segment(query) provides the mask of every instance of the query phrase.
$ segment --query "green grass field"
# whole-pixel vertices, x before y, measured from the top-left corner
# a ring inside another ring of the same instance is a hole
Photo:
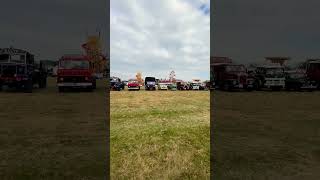
[[[102,179],[106,176],[105,172],[106,166],[106,105],[105,100],[106,94],[105,88],[106,84],[98,80],[97,90],[93,92],[78,92],[58,93],[55,83],[55,79],[49,78],[48,87],[45,89],[35,89],[32,94],[11,91],[0,92],[0,164],[0,179],[25,180],[68,179],[72,180],[89,179]]]
[[[210,173],[210,161],[209,157],[210,137],[210,114],[209,91],[145,91],[131,91],[111,92],[111,171],[111,179],[209,179]]]
[[[320,113],[319,109],[320,101],[320,92],[221,92],[217,91],[213,94],[215,101],[213,104],[214,132],[214,141],[213,155],[214,161],[214,179],[243,180],[250,179],[254,180],[265,179],[276,180],[280,179],[293,180],[308,179],[306,180],[320,179]]]

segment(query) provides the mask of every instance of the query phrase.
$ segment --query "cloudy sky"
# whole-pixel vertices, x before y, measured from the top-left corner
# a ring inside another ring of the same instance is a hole
[[[263,62],[264,56],[288,56],[292,57],[292,62],[302,61],[309,57],[320,57],[320,26],[319,21],[320,13],[319,9],[320,5],[320,1],[314,0],[300,1],[302,0],[273,0],[269,1],[255,0],[215,0],[213,6],[212,11],[213,15],[212,19],[213,25],[213,43],[211,47],[215,56],[230,56],[236,61],[243,63],[251,62],[256,63]]]
[[[168,78],[170,71],[174,70],[178,79],[189,80],[193,78],[198,78],[205,80],[209,78],[210,37],[210,1],[208,0],[144,0],[111,0],[110,19],[110,46],[111,68],[111,76],[118,76],[124,79],[134,78],[137,72],[141,72],[143,76],[154,76],[158,78]]]
[[[23,1],[19,0],[11,0],[9,1],[1,1],[1,9],[0,14],[1,18],[0,39],[0,48],[5,48],[11,45],[16,48],[27,50],[36,55],[36,58],[41,59],[46,59],[57,60],[62,54],[73,54],[82,53],[81,44],[85,42],[86,38],[86,31],[90,34],[95,34],[98,27],[101,30],[103,41],[106,41],[107,23],[107,16],[109,9],[107,8],[105,0],[96,1],[80,0],[56,0],[52,1],[34,0]],[[104,42],[104,45],[108,45],[109,43]]]

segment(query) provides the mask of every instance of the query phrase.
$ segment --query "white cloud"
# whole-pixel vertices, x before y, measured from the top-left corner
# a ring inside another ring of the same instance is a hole
[[[209,79],[210,33],[210,16],[199,8],[205,3],[209,8],[210,0],[160,0],[156,1],[144,0],[111,0],[110,52],[111,60],[111,74],[126,79],[133,78],[138,71],[142,72],[143,76],[155,76],[158,78],[166,78],[171,70],[175,70],[178,79],[189,80],[193,78]]]

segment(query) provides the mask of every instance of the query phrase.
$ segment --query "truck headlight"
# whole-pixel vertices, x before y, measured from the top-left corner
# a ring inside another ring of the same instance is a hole
[[[59,80],[62,81],[65,79],[61,77],[60,76]]]

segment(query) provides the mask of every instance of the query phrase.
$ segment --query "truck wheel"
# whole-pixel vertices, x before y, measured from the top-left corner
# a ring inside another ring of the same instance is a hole
[[[33,85],[33,84],[32,80],[27,80],[26,82],[25,80],[24,87],[24,92],[27,93],[32,93]]]
[[[4,90],[3,89],[3,85],[1,83],[0,85],[0,91]]]

